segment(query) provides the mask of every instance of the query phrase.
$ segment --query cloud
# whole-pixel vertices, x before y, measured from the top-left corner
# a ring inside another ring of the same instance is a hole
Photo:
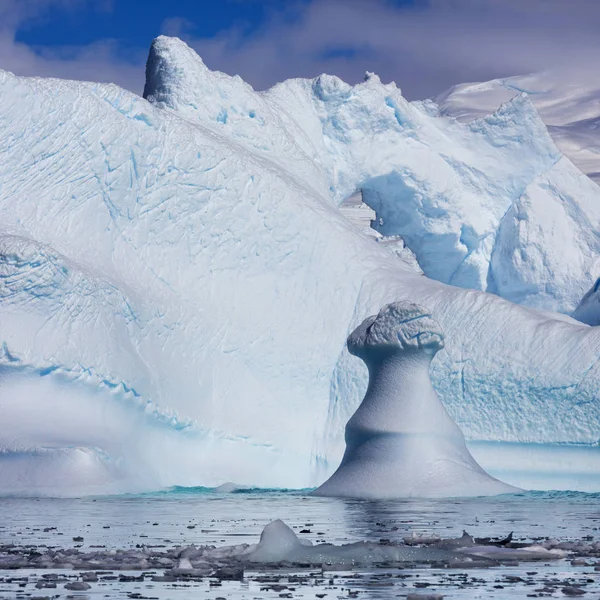
[[[131,60],[124,62],[122,49],[116,41],[108,39],[82,46],[69,46],[55,47],[31,46],[17,41],[16,35],[19,30],[26,28],[47,17],[50,10],[74,11],[85,6],[93,5],[96,10],[111,10],[113,0],[0,0],[0,68],[25,76],[39,76],[107,82],[112,82],[138,92],[143,89],[145,50],[135,49],[131,51]]]
[[[580,79],[595,77],[596,66],[600,61],[600,0],[285,0],[227,0],[228,8],[255,3],[264,19],[257,27],[232,16],[232,25],[210,37],[193,37],[194,19],[199,13],[190,9],[188,14],[173,14],[163,22],[162,32],[182,37],[196,49],[210,68],[240,75],[258,90],[290,77],[312,77],[324,72],[336,74],[352,84],[361,80],[365,71],[375,71],[385,81],[394,80],[410,99],[434,96],[454,84],[554,69]],[[108,39],[85,46],[35,47],[18,42],[16,32],[50,16],[50,9],[73,11],[93,5],[96,10],[111,10],[113,0],[0,0],[0,67],[22,75],[40,75],[113,82],[140,93],[143,87],[145,57],[151,40],[146,40],[142,46],[123,48],[122,43]],[[165,3],[165,15],[170,5]]]
[[[264,26],[248,37],[236,26],[210,39],[187,39],[210,67],[238,74],[260,89],[288,77],[311,77],[323,72],[335,73],[350,82],[359,81],[366,70],[377,72],[385,80],[395,80],[409,98],[432,96],[456,83],[483,80],[550,69],[574,70],[593,73],[600,58],[600,42],[597,33],[600,22],[600,3],[595,0],[578,0],[574,3],[558,0],[418,0],[399,2],[380,0],[314,0],[310,3],[286,4],[286,9],[274,8]]]
[[[193,31],[195,25],[193,21],[185,17],[169,17],[162,22],[161,32],[166,36],[185,37],[191,31]]]

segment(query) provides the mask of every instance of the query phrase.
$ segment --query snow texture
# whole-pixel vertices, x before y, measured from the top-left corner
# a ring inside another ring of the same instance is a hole
[[[440,327],[425,308],[406,302],[388,304],[376,315],[368,318],[348,337],[348,350],[366,363],[369,371],[369,383],[365,397],[345,428],[346,450],[340,466],[332,476],[315,491],[315,495],[377,499],[412,497],[484,496],[519,491],[491,477],[478,465],[467,449],[463,435],[446,411],[431,384],[429,376],[430,363],[435,354],[444,347],[444,337]]]
[[[408,104],[393,84],[384,85],[374,76],[354,88],[331,76],[288,81],[260,94],[238,78],[211,72],[181,40],[161,37],[151,47],[145,100],[116,86],[14,76],[0,71],[0,449],[0,477],[2,493],[76,494],[133,491],[176,485],[219,485],[227,482],[266,487],[304,487],[320,485],[337,467],[344,449],[343,428],[364,395],[368,378],[364,365],[344,349],[349,331],[390,301],[411,301],[427,306],[446,334],[446,350],[432,361],[432,383],[448,411],[464,433],[476,458],[481,445],[497,444],[489,455],[496,474],[510,471],[511,483],[551,465],[552,487],[561,488],[561,474],[583,473],[554,449],[593,449],[600,427],[600,332],[568,317],[515,305],[495,295],[449,286],[445,282],[481,288],[494,277],[497,235],[515,244],[524,225],[523,210],[539,221],[528,235],[540,266],[556,253],[571,285],[540,295],[538,269],[526,271],[527,298],[573,308],[591,285],[579,272],[586,265],[573,244],[586,244],[586,234],[548,249],[539,231],[543,216],[533,210],[534,203],[569,207],[573,225],[595,213],[581,194],[586,182],[556,149],[529,101],[520,97],[489,118],[466,125],[434,115],[429,106]],[[359,232],[336,206],[358,189],[384,219],[383,233],[401,234],[427,276],[420,275],[390,248]],[[532,445],[549,450],[543,466],[529,459]],[[586,473],[569,486],[585,489],[591,485]],[[507,227],[503,215],[512,213],[515,226]],[[524,449],[521,460],[513,461],[515,449]]]

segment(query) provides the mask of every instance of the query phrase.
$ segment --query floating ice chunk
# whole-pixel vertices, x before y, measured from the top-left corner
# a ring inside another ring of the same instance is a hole
[[[253,562],[280,562],[295,554],[300,550],[302,546],[297,536],[290,527],[280,520],[276,520],[266,526],[261,534],[260,541],[256,548],[252,550],[248,556],[249,560]]]
[[[491,477],[481,468],[468,451],[461,431],[445,410],[429,379],[429,366],[434,354],[444,347],[444,337],[440,327],[426,309],[412,303],[399,302],[386,305],[377,315],[368,318],[348,337],[348,350],[368,364],[369,384],[365,398],[346,426],[346,450],[339,469],[316,491],[315,495],[367,498],[464,496],[493,495],[517,490]]]
[[[284,562],[320,565],[324,563],[340,565],[367,565],[385,562],[415,562],[456,561],[460,558],[448,550],[433,548],[424,548],[402,545],[385,545],[369,542],[360,542],[337,546],[332,544],[322,544],[314,545],[299,539],[290,527],[279,519],[267,525],[263,531],[258,545],[249,548],[240,558],[255,563],[275,563]]]
[[[471,556],[475,556],[497,560],[540,560],[557,559],[565,557],[568,553],[562,550],[556,549],[549,550],[539,545],[535,545],[518,548],[499,547],[487,545],[481,546],[474,546],[456,549],[457,551],[465,553]]]
[[[244,485],[240,485],[233,482],[228,482],[216,487],[214,491],[221,493],[231,493],[243,490],[249,489],[249,486]]]
[[[86,591],[90,589],[91,589],[91,587],[88,583],[84,582],[72,582],[65,584],[64,588],[70,591]]]

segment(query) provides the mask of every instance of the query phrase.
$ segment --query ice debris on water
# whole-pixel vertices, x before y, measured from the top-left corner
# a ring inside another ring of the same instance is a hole
[[[388,564],[425,564],[443,566],[488,566],[508,562],[557,560],[570,555],[574,558],[583,557],[600,557],[600,543],[571,542],[568,550],[560,549],[561,544],[555,540],[547,540],[533,544],[507,542],[500,547],[497,542],[477,543],[466,533],[458,538],[445,539],[434,536],[411,537],[404,541],[392,542],[388,540],[377,542],[364,541],[338,545],[326,543],[314,544],[308,540],[299,538],[290,527],[279,519],[265,526],[258,543],[217,547],[213,545],[161,547],[141,546],[129,549],[113,550],[18,546],[13,544],[0,546],[0,569],[63,569],[85,571],[162,569],[164,574],[159,581],[215,576],[221,579],[239,579],[244,568],[259,565],[289,565],[334,566],[347,568]],[[71,590],[83,590],[97,579],[85,575],[77,582],[65,582]],[[41,581],[39,588],[53,582]]]

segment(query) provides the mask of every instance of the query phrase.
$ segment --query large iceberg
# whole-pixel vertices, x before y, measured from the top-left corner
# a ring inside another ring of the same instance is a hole
[[[439,115],[441,109],[432,102],[408,103],[394,83],[383,85],[377,76],[368,72],[363,83],[352,87],[334,76],[289,80],[259,94],[241,79],[210,71],[193,51],[182,42],[161,36],[152,45],[148,62],[145,95],[154,105],[172,110],[186,120],[216,129],[243,147],[281,166],[305,186],[321,191],[335,206],[361,188],[364,200],[377,212],[382,234],[402,236],[427,276],[454,285],[492,292],[518,303],[570,314],[594,280],[600,265],[600,190],[556,147],[532,102],[525,94],[516,94],[494,112],[466,124]]]
[[[238,78],[211,72],[182,41],[161,37],[154,42],[148,64],[147,101],[116,86],[15,76],[0,71],[0,412],[0,477],[2,493],[57,493],[116,492],[176,485],[218,485],[227,481],[260,486],[304,487],[320,485],[337,467],[343,452],[343,427],[367,389],[367,371],[343,346],[349,331],[388,302],[407,300],[427,306],[446,333],[446,351],[432,362],[433,385],[482,466],[514,485],[600,489],[596,448],[600,426],[599,367],[600,331],[560,315],[515,305],[497,296],[452,286],[420,275],[389,248],[358,231],[336,207],[359,187],[378,210],[389,206],[384,228],[406,220],[408,230],[398,228],[429,277],[471,286],[488,280],[498,222],[530,182],[545,172],[565,194],[580,181],[556,149],[527,100],[519,99],[474,127],[433,116],[428,105],[408,104],[393,85],[382,85],[375,76],[353,88],[332,77],[288,81],[260,94]],[[561,292],[579,300],[589,285],[579,281]],[[540,184],[540,201],[553,188]]]

